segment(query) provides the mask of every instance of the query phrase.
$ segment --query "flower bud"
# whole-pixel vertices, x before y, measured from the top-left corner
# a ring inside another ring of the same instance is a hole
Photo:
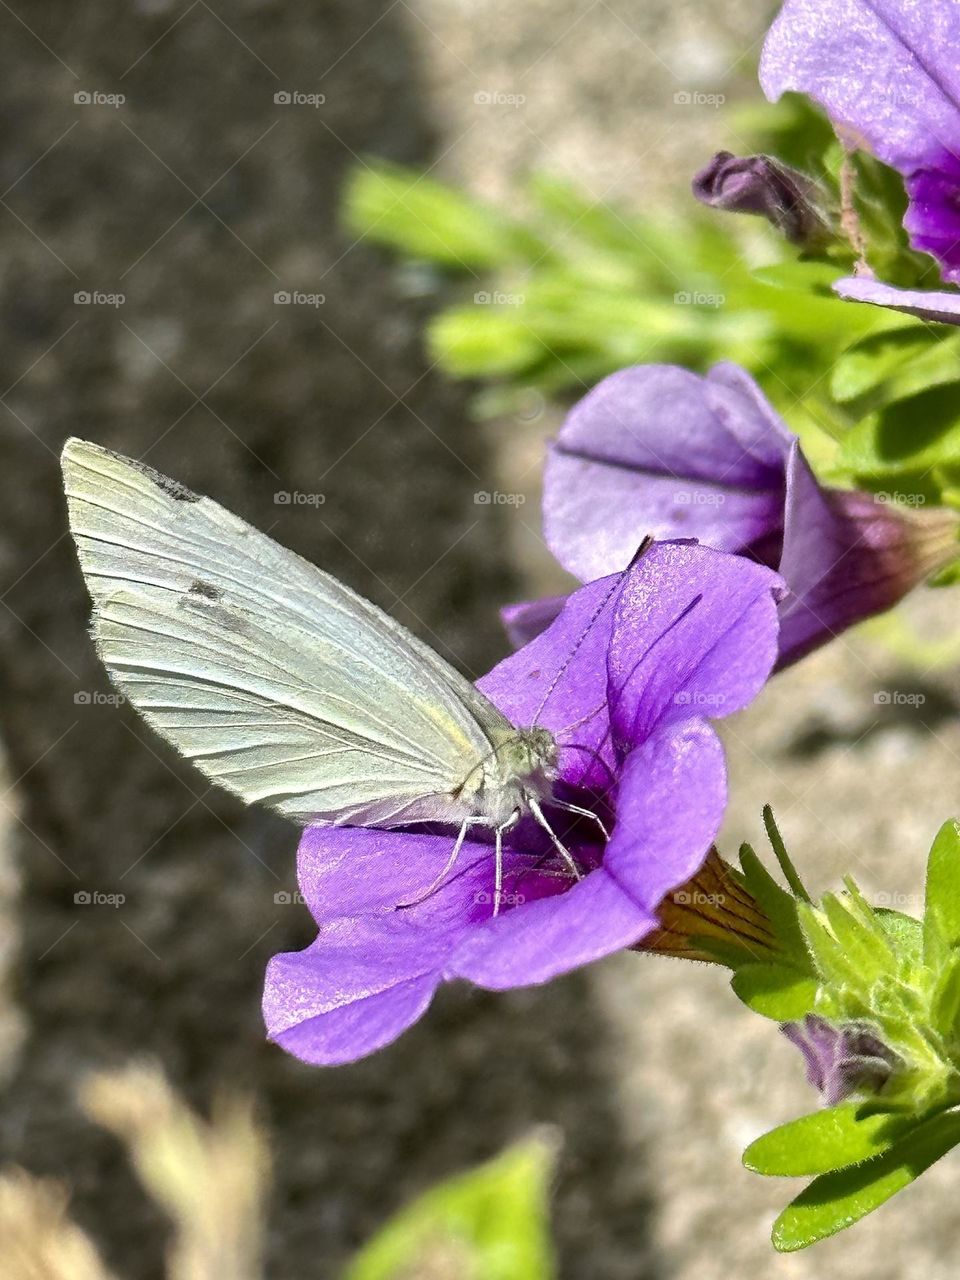
[[[693,195],[703,204],[720,210],[763,216],[793,244],[809,249],[821,246],[831,238],[831,230],[823,211],[823,198],[817,184],[804,174],[781,163],[772,157],[763,155],[738,157],[727,151],[717,153],[709,164],[697,173],[692,182]]]

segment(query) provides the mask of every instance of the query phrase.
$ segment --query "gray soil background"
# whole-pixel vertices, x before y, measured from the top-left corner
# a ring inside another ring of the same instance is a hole
[[[505,652],[494,606],[559,584],[538,536],[537,471],[556,416],[479,428],[468,421],[466,389],[446,383],[423,355],[422,323],[441,299],[412,300],[396,265],[336,224],[343,175],[366,153],[421,166],[508,201],[532,167],[574,178],[595,196],[638,204],[683,193],[691,171],[719,145],[735,145],[731,106],[759,98],[751,75],[766,14],[752,6],[605,0],[333,0],[312,4],[241,0],[231,7],[147,0],[74,6],[52,0],[40,12],[2,5],[0,195],[0,722],[9,776],[1,958],[8,1001],[0,1013],[0,1158],[73,1185],[73,1209],[121,1277],[159,1278],[165,1225],[132,1178],[116,1145],[79,1116],[74,1086],[87,1070],[153,1053],[198,1106],[223,1082],[255,1091],[277,1160],[268,1274],[275,1280],[330,1276],[390,1212],[437,1178],[491,1154],[538,1122],[564,1130],[554,1221],[563,1277],[580,1280],[843,1274],[850,1280],[950,1276],[957,1161],[947,1161],[867,1225],[806,1255],[775,1258],[766,1236],[792,1185],[759,1180],[739,1167],[744,1142],[812,1103],[798,1058],[773,1027],[739,1009],[720,970],[626,954],[541,989],[496,996],[454,988],[396,1046],[353,1068],[312,1071],[263,1042],[258,1003],[266,958],[311,939],[305,909],[275,900],[293,888],[294,830],[211,791],[131,714],[96,697],[109,692],[85,635],[87,602],[65,530],[56,457],[64,437],[77,433],[138,456],[224,503],[383,604],[473,675]],[[755,707],[725,727],[734,790],[725,846],[760,837],[759,808],[770,800],[811,883],[820,890],[852,870],[868,892],[910,909],[934,827],[954,809],[960,740],[955,673],[907,665],[873,637],[855,635],[779,677]],[[918,596],[905,610],[911,625],[929,636],[955,617],[956,594]],[[498,487],[527,494],[520,509],[475,504],[474,493]],[[673,94],[694,88],[728,97],[721,108],[676,105]],[[274,305],[279,289],[324,293],[322,307]],[[278,90],[326,94],[323,108],[274,104]],[[125,894],[122,908],[77,905],[78,891]],[[74,304],[79,290],[126,295],[122,307]],[[125,94],[122,107],[74,102],[77,91]],[[324,494],[322,506],[274,502],[278,491]],[[877,705],[882,691],[923,695],[922,705]],[[479,92],[524,96],[520,106],[477,104]]]

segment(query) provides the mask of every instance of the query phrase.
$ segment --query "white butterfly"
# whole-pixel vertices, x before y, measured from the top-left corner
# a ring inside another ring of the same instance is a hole
[[[471,825],[493,829],[496,849],[495,910],[502,890],[502,835],[527,813],[543,826],[573,875],[578,869],[542,813],[546,802],[600,822],[593,814],[552,797],[559,748],[552,734],[542,727],[516,728],[464,677],[386,613],[215,503],[140,463],[83,440],[70,439],[61,455],[71,529],[94,606],[92,630],[102,660],[115,684],[147,721],[211,779],[250,803],[262,802],[305,825],[352,825],[386,828],[420,821],[460,826],[448,865],[416,902],[431,894],[451,870]]]

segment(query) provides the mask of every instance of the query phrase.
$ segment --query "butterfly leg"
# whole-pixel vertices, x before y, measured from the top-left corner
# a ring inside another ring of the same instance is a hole
[[[605,841],[609,840],[609,834],[602,820],[594,813],[590,810],[580,806],[567,802],[554,799],[551,802],[553,806],[564,811],[579,815],[593,821],[602,833]]]
[[[536,821],[548,835],[568,869],[576,880],[581,879],[581,873],[575,861],[569,851],[559,839],[547,820],[539,803],[535,798],[529,797],[528,804],[530,811]]]
[[[494,918],[499,914],[502,893],[503,875],[503,851],[502,846],[504,829],[501,825],[495,829],[495,879],[493,913]]]
[[[397,904],[400,910],[418,905],[433,895],[446,879],[455,865],[463,846],[468,828],[473,825],[484,825],[483,820],[475,817],[469,817],[463,822],[447,862],[440,873],[436,876],[427,889],[412,900]]]

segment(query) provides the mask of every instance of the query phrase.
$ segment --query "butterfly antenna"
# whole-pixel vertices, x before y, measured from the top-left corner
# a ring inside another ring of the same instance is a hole
[[[616,579],[597,606],[589,620],[546,691],[538,707],[532,723],[536,725],[549,699],[566,672],[581,646],[615,591],[619,588],[625,575],[637,564],[653,543],[654,539],[650,534],[643,538],[626,569],[616,575]]]

